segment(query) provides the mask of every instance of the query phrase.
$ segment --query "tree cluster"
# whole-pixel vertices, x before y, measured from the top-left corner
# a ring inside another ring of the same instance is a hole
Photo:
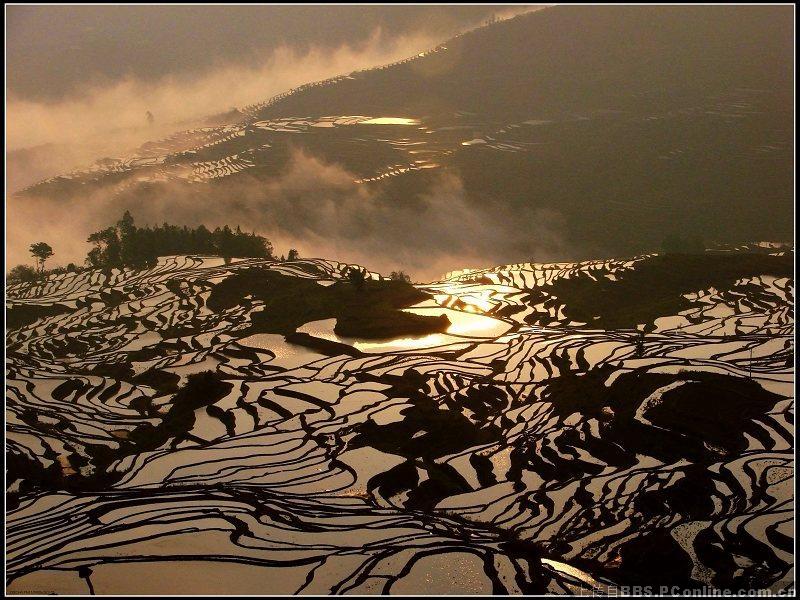
[[[155,264],[159,256],[187,254],[222,256],[227,262],[232,258],[264,258],[273,259],[273,247],[269,240],[254,233],[243,232],[238,225],[234,231],[228,225],[211,231],[201,224],[198,228],[181,227],[168,224],[152,227],[137,227],[130,212],[126,211],[122,218],[114,225],[91,234],[87,241],[94,245],[87,255],[86,264],[87,268],[145,268]],[[35,261],[36,268],[25,265],[17,265],[8,271],[7,282],[11,284],[35,282],[49,275],[80,272],[81,268],[71,262],[67,266],[45,270],[45,262],[54,255],[52,247],[44,242],[36,242],[30,246],[30,252]],[[299,260],[299,254],[296,249],[290,249],[288,260]]]
[[[127,210],[122,219],[112,226],[91,234],[87,241],[94,245],[87,255],[87,265],[93,268],[131,267],[138,268],[152,266],[159,256],[186,254],[215,255],[224,257],[227,261],[234,257],[243,258],[272,258],[273,245],[264,237],[242,231],[238,225],[234,231],[228,226],[211,231],[201,224],[198,228],[181,227],[168,224],[152,227],[137,227],[131,214]]]
[[[411,283],[411,277],[402,270],[392,271],[390,275],[390,279],[396,281],[402,281],[407,283]]]

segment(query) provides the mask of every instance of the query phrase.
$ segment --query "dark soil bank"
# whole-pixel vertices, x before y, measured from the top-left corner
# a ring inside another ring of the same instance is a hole
[[[208,300],[209,309],[219,312],[235,307],[248,295],[265,303],[265,310],[252,314],[252,327],[244,334],[267,333],[292,334],[300,326],[311,321],[332,318],[337,318],[335,333],[347,337],[378,339],[443,332],[450,326],[447,316],[431,317],[404,312],[398,309],[409,307],[430,298],[430,295],[415,288],[410,283],[388,280],[367,280],[358,285],[345,281],[339,281],[327,287],[320,285],[313,280],[289,277],[267,269],[253,268],[241,272],[227,279],[215,287]]]

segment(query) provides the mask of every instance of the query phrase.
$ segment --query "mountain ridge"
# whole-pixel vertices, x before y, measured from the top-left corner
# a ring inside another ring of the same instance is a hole
[[[71,200],[98,190],[125,207],[144,204],[154,207],[182,195],[203,199],[198,203],[228,202],[229,195],[247,196],[247,220],[302,240],[308,235],[288,211],[313,216],[313,209],[267,188],[294,168],[298,154],[311,158],[307,180],[315,182],[315,169],[333,167],[353,181],[307,183],[309,196],[329,197],[336,207],[345,198],[353,219],[371,223],[370,229],[395,231],[413,226],[413,206],[450,229],[446,235],[427,234],[421,246],[432,256],[462,255],[462,264],[480,256],[488,263],[513,262],[524,257],[577,260],[656,250],[666,234],[680,232],[722,243],[791,238],[793,139],[791,44],[791,21],[783,7],[557,7],[546,8],[473,30],[393,66],[351,73],[280,96],[236,123],[184,132],[144,146],[139,156],[34,185],[25,194]],[[400,254],[414,255],[414,243],[394,233],[391,241]],[[355,249],[364,256],[381,251],[371,238]],[[387,117],[406,124],[374,124]],[[460,230],[461,215],[475,225]],[[344,242],[345,231],[326,234]],[[172,207],[189,219],[189,207]],[[490,232],[506,231],[499,242]],[[457,216],[448,221],[448,205]]]

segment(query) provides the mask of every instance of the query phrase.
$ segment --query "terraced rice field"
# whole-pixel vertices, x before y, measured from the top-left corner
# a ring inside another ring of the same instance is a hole
[[[247,294],[231,307],[211,309],[207,301],[221,281],[247,270],[264,269],[326,286],[340,285],[346,265],[328,260],[275,261],[188,256],[164,257],[149,271],[87,271],[9,287],[7,342],[7,574],[10,593],[35,590],[65,593],[585,593],[623,584],[784,590],[793,581],[794,283],[790,276],[753,272],[717,289],[671,289],[668,294],[675,312],[651,310],[641,328],[603,326],[618,318],[598,301],[593,315],[575,289],[613,290],[661,259],[648,254],[630,259],[550,264],[519,264],[465,273],[417,287],[431,297],[406,311],[448,315],[451,325],[445,333],[385,340],[337,337],[334,319],[309,321],[297,331],[341,345],[333,348],[290,344],[283,335],[252,329],[252,316],[265,309],[263,300]]]

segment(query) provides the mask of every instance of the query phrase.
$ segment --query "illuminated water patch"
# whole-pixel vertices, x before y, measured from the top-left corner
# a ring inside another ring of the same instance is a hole
[[[363,352],[400,352],[409,350],[428,349],[437,347],[493,338],[505,333],[511,326],[507,323],[484,315],[465,312],[439,307],[422,305],[405,309],[404,311],[422,315],[437,316],[444,314],[450,319],[451,325],[445,333],[436,333],[415,337],[404,337],[381,340],[371,340],[338,336],[333,330],[336,324],[336,318],[309,322],[296,330],[316,337],[350,345]]]
[[[378,117],[363,121],[359,124],[391,125],[419,125],[421,120],[399,117]]]

